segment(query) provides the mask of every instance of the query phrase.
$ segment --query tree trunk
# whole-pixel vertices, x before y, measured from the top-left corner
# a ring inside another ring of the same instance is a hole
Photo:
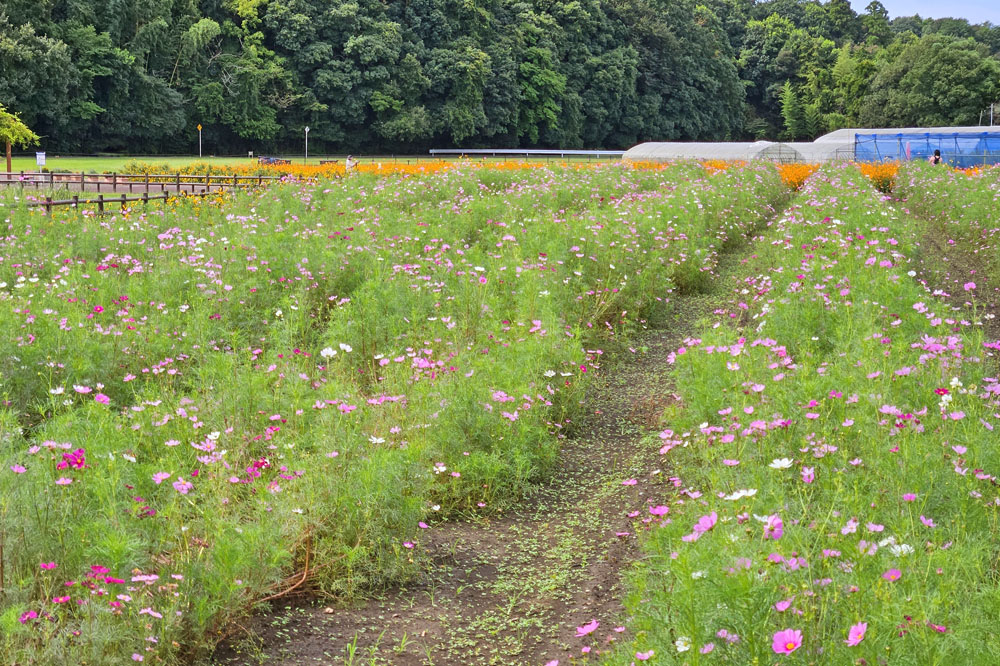
[[[12,172],[12,149],[11,142],[7,140],[6,145],[6,162],[7,172],[10,173]]]

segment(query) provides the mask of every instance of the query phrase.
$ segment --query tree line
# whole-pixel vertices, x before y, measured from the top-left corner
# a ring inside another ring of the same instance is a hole
[[[389,153],[421,152],[430,147],[500,147],[623,148],[645,140],[807,139],[837,127],[973,124],[1000,93],[1000,27],[957,19],[895,18],[876,0],[860,15],[844,0],[232,0],[6,0],[0,7],[0,101],[42,136],[43,147],[53,151],[191,152],[197,145],[197,124],[203,124],[207,152],[299,150],[307,124],[313,150]]]

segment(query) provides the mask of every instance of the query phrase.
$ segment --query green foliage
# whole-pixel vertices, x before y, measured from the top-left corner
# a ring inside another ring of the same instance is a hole
[[[26,125],[21,121],[18,115],[10,112],[0,103],[0,143],[8,143],[18,146],[25,146],[38,143],[39,137]]]
[[[0,98],[43,136],[47,150],[187,153],[196,148],[201,123],[205,150],[220,155],[299,150],[302,127],[309,124],[315,152],[417,153],[438,146],[627,147],[642,140],[718,140],[777,136],[786,132],[781,106],[782,86],[790,80],[805,108],[815,107],[810,128],[849,124],[883,125],[924,117],[950,124],[978,119],[979,105],[995,82],[983,60],[1000,51],[1000,28],[953,19],[898,17],[890,22],[884,5],[873,0],[859,16],[847,0],[497,0],[481,3],[423,0],[398,3],[373,0],[218,0],[200,3],[159,0],[75,0],[70,3],[8,1],[0,12]],[[934,37],[948,57],[936,66],[906,48],[921,37]],[[940,67],[953,74],[940,82],[952,92],[934,91],[932,103],[915,100]],[[957,40],[970,46],[942,48]]]

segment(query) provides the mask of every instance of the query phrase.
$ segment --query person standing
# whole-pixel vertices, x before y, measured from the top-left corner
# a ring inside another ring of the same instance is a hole
[[[345,170],[348,175],[354,170],[358,163],[353,157],[352,155],[348,155],[345,162]]]

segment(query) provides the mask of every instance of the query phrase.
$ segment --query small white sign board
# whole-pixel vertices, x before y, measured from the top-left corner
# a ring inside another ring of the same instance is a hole
[[[36,152],[36,165],[40,167],[46,165],[46,152]]]

